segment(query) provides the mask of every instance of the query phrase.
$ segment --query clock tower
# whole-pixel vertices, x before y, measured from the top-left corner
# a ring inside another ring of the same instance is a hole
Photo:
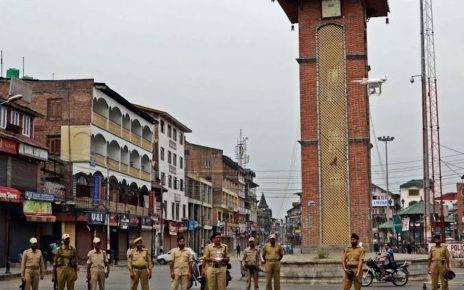
[[[371,180],[370,165],[369,102],[366,87],[352,81],[368,77],[368,73],[366,24],[369,18],[387,16],[389,12],[388,0],[278,0],[292,24],[298,23],[299,33],[299,55],[297,59],[300,69],[300,99],[302,182],[301,211],[302,249],[306,252],[313,250],[320,246],[345,247],[350,243],[350,233],[357,233],[365,245],[371,244],[370,195]]]

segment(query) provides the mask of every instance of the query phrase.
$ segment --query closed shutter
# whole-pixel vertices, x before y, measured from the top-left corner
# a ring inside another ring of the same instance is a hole
[[[6,186],[7,184],[7,160],[8,160],[7,156],[0,156],[0,185]]]
[[[37,190],[38,165],[33,163],[27,162],[23,160],[19,159],[12,159],[11,187],[20,189],[21,190],[29,190],[33,191]]]

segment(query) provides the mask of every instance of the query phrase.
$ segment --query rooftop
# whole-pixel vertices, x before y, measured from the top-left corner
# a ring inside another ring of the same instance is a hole
[[[423,180],[421,179],[414,179],[400,185],[400,189],[403,188],[409,188],[413,187],[422,188],[423,186]]]
[[[134,106],[148,113],[165,118],[167,120],[173,124],[174,124],[185,133],[190,133],[193,131],[185,125],[179,121],[174,117],[168,113],[164,111],[153,108],[148,107],[136,104],[134,104]]]

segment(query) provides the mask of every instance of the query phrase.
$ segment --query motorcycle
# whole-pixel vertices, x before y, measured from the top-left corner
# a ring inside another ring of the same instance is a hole
[[[193,286],[199,284],[201,290],[204,290],[206,282],[205,276],[204,278],[201,271],[202,267],[203,261],[199,259],[195,259],[193,263],[193,272],[191,278],[187,287],[187,289],[191,289]],[[229,270],[231,269],[231,264],[229,263],[227,264],[226,277],[226,288],[229,284],[229,283],[232,279],[231,275]]]
[[[410,263],[406,261],[402,264],[398,266],[396,265],[391,268],[385,269],[385,275],[383,280],[382,277],[382,273],[378,264],[378,259],[369,259],[366,264],[368,268],[363,270],[362,280],[361,283],[363,287],[367,287],[371,285],[374,279],[378,282],[384,283],[389,282],[393,283],[396,286],[403,286],[407,284],[409,277],[409,273],[408,268],[410,265]]]

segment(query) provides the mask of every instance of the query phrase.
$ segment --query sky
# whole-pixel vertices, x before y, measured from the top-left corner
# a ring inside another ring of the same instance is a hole
[[[227,155],[234,157],[234,148],[241,128],[248,138],[249,168],[255,170],[260,188],[259,193],[264,192],[275,216],[282,217],[295,199],[293,193],[300,191],[299,106],[298,45],[298,26],[293,32],[289,22],[279,5],[269,0],[136,0],[132,1],[112,0],[88,1],[50,0],[44,1],[4,0],[0,3],[0,17],[4,26],[0,31],[0,48],[4,53],[4,68],[21,67],[21,58],[25,56],[25,74],[40,79],[90,78],[106,83],[130,101],[168,111],[194,131],[186,137],[192,142],[223,149]],[[409,83],[410,75],[420,74],[419,0],[390,0],[391,14],[388,26],[383,18],[369,20],[368,27],[369,62],[372,68],[370,77],[388,76],[382,96],[371,96],[372,136],[394,135],[395,139],[389,146],[390,190],[396,192],[400,184],[414,178],[421,178],[421,122],[420,83]],[[434,3],[441,133],[442,145],[464,152],[463,117],[464,99],[461,95],[464,76],[463,63],[464,34],[460,24],[464,2],[457,0],[441,0]],[[445,191],[453,191],[459,174],[464,174],[464,154],[442,148],[442,156],[447,162],[443,169]],[[383,144],[376,144],[373,137],[372,164],[373,182],[384,187],[386,182],[383,173],[384,149]]]

